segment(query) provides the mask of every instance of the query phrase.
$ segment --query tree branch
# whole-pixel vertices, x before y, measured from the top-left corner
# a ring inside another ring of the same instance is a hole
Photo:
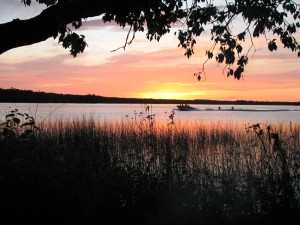
[[[117,3],[121,4],[119,0],[104,0],[100,1],[90,0],[78,0],[76,1],[63,1],[49,7],[43,11],[37,16],[27,20],[22,20],[16,19],[10,22],[4,24],[0,24],[0,29],[1,33],[0,38],[0,54],[1,54],[11,49],[19,47],[33,44],[44,41],[51,37],[56,37],[59,31],[68,24],[85,18],[98,16],[104,13],[115,13]],[[116,10],[122,9],[126,14],[130,8],[120,7]]]

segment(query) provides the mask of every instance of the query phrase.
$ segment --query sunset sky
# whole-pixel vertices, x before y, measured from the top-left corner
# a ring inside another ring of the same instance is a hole
[[[85,34],[88,45],[84,53],[75,58],[55,40],[51,38],[44,42],[29,46],[12,49],[0,55],[0,88],[12,88],[68,94],[93,94],[105,96],[149,98],[188,99],[240,100],[279,101],[300,101],[300,60],[297,55],[283,48],[282,44],[278,44],[279,49],[276,53],[267,51],[267,44],[264,38],[254,40],[256,52],[251,51],[249,63],[244,74],[244,78],[238,81],[231,77],[227,78],[226,71],[223,73],[224,64],[218,65],[215,60],[209,61],[205,66],[206,75],[200,82],[192,75],[201,69],[203,63],[206,59],[205,51],[209,49],[212,43],[208,32],[197,40],[196,53],[188,60],[184,55],[184,50],[177,47],[178,41],[174,35],[175,27],[170,34],[163,37],[160,42],[151,42],[147,40],[144,33],[139,33],[133,43],[124,50],[111,51],[120,47],[124,44],[128,30],[119,28],[116,24],[104,24],[97,18],[86,22],[78,34]],[[25,7],[20,0],[0,0],[0,23],[8,22],[16,18],[25,19],[39,14],[43,7],[35,2],[29,7]],[[300,40],[299,32],[296,37]]]

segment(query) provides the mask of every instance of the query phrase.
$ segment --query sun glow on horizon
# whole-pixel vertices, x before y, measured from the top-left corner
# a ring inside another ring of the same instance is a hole
[[[191,100],[198,98],[195,96],[204,96],[207,94],[203,91],[197,91],[197,93],[182,92],[170,91],[154,91],[150,92],[146,92],[142,93],[137,97],[141,98],[145,98],[160,99],[174,99]]]
[[[176,99],[181,98],[179,99],[184,99],[184,94],[180,93],[172,92],[150,92],[148,93],[143,93],[139,96],[142,98],[146,98],[161,99]]]

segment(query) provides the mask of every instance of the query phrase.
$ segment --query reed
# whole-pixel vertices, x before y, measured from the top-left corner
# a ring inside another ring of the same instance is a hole
[[[229,224],[290,224],[300,216],[300,123],[295,123],[268,125],[248,125],[220,123],[151,123],[153,121],[125,121],[117,122],[97,121],[91,117],[83,117],[79,119],[52,121],[44,124],[38,136],[30,139],[13,139],[1,141],[0,162],[1,168],[0,177],[2,186],[1,197],[1,217],[12,220],[19,218],[34,223],[53,224],[57,222],[68,224]]]

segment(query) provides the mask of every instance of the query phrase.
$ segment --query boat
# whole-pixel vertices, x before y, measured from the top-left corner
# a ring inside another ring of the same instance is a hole
[[[189,106],[191,105],[185,104],[179,104],[181,105],[177,105],[177,108],[181,111],[190,111],[197,110],[199,109]]]

